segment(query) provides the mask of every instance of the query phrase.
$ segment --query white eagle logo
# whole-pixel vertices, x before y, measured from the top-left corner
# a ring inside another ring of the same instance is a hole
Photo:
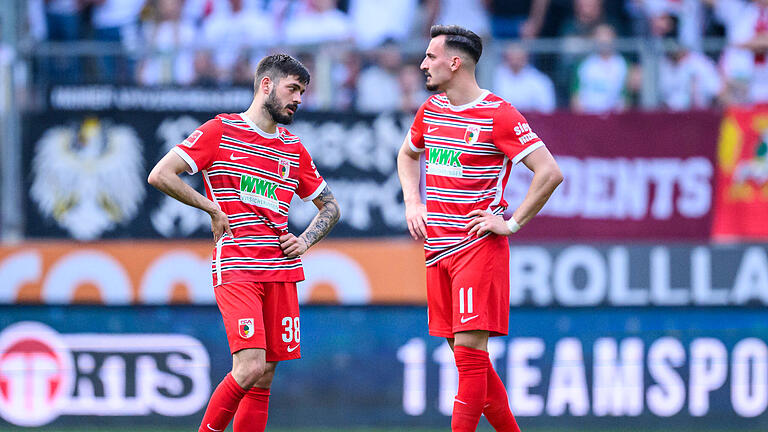
[[[33,182],[30,193],[43,215],[52,217],[77,240],[92,240],[119,224],[130,220],[136,213],[145,194],[143,161],[141,153],[140,140],[130,126],[104,124],[95,117],[87,117],[80,126],[57,126],[46,131],[38,142],[32,165]]]

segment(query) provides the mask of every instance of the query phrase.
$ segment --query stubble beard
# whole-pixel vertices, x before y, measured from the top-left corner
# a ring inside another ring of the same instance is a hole
[[[292,123],[293,119],[293,114],[285,114],[281,111],[286,107],[281,105],[277,98],[274,89],[267,98],[263,106],[271,117],[273,121],[279,124],[283,124],[287,125]]]

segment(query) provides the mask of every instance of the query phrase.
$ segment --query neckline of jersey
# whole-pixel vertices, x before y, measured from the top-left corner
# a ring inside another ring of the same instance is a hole
[[[270,139],[274,139],[278,138],[279,134],[279,129],[274,133],[268,133],[260,128],[244,113],[237,114],[242,118],[242,120],[246,122],[249,126],[252,129],[262,137]]]
[[[448,108],[454,111],[462,111],[469,108],[473,107],[479,103],[487,97],[490,92],[489,90],[483,89],[480,95],[476,99],[465,104],[456,106],[451,104],[448,100]],[[447,95],[446,98],[447,101]]]

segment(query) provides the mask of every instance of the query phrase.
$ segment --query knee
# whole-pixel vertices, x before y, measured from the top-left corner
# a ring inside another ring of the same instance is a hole
[[[246,361],[238,362],[234,365],[232,374],[235,379],[243,388],[247,389],[252,387],[264,377],[266,368],[264,363],[257,360],[253,360],[251,361]]]

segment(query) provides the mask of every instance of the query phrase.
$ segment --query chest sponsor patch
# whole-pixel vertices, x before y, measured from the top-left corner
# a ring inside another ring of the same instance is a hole
[[[429,148],[428,163],[427,174],[451,177],[462,177],[463,169],[459,159],[463,152],[454,149],[434,148]]]
[[[240,176],[240,200],[245,203],[271,210],[275,212],[279,212],[279,202],[276,193],[278,186],[277,184],[267,180],[244,174]]]

